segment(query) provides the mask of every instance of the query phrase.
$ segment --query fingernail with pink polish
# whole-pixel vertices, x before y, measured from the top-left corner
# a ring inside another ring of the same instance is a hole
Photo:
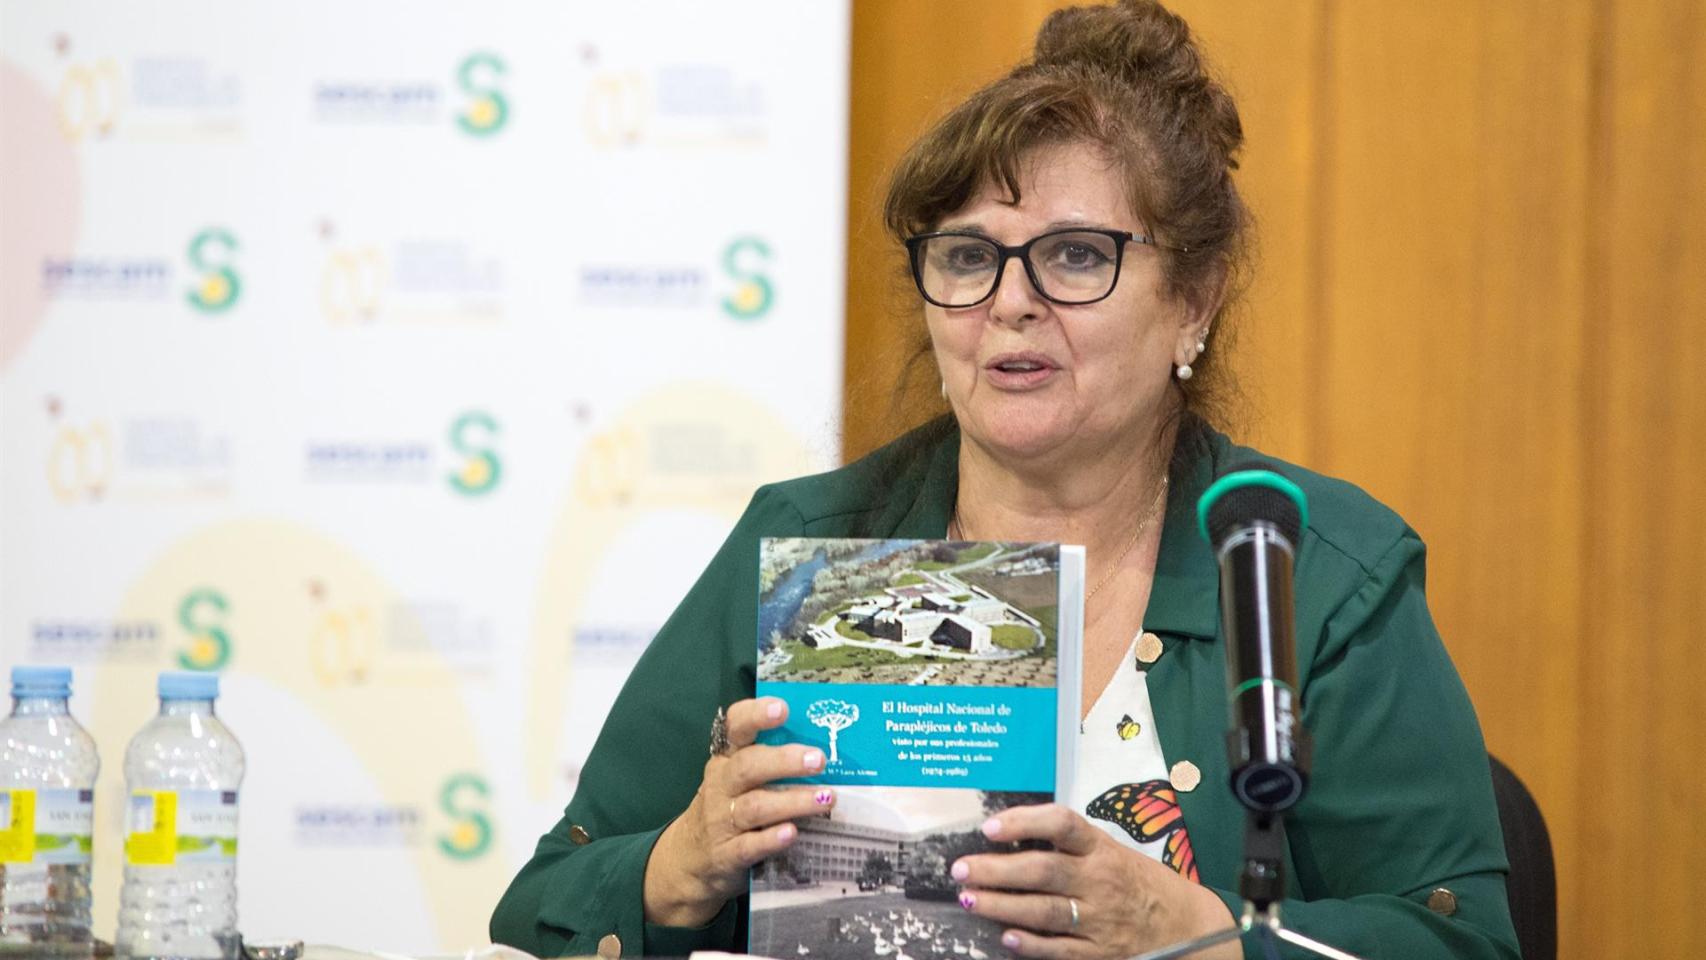
[[[1012,932],[1008,932],[1003,934],[1001,941],[1004,947],[1011,949],[1017,949],[1019,946],[1019,938],[1018,934]]]
[[[823,763],[823,754],[817,750],[808,750],[803,756],[803,764],[806,770],[814,771],[820,768]]]
[[[1001,828],[1000,820],[996,818],[989,818],[981,827],[982,832],[988,837],[993,839],[998,836]]]
[[[976,898],[974,894],[968,891],[962,891],[959,895],[959,902],[963,908],[969,911],[975,908],[976,902]]]
[[[766,710],[768,718],[774,720],[781,716],[783,707],[782,702],[778,700],[773,700],[768,703]]]
[[[778,839],[782,841],[787,841],[793,838],[797,830],[793,824],[784,824],[778,829],[777,834]]]
[[[833,792],[827,789],[823,789],[816,792],[814,796],[815,802],[821,806],[826,806],[833,802],[834,796]]]
[[[958,881],[965,881],[969,875],[969,869],[963,861],[956,861],[951,869],[951,876]]]

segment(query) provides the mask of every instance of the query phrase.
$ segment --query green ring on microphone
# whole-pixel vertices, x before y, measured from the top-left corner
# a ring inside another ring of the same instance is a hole
[[[1276,687],[1283,688],[1295,698],[1297,694],[1289,684],[1271,677],[1254,677],[1244,681],[1234,688],[1230,695],[1229,699],[1235,699],[1245,691],[1256,688],[1271,682]]]
[[[1309,526],[1309,514],[1306,494],[1294,482],[1275,472],[1263,469],[1237,471],[1226,475],[1215,481],[1199,499],[1197,507],[1199,530],[1204,539],[1212,544],[1212,540],[1207,527],[1207,517],[1214,503],[1222,496],[1235,489],[1250,486],[1264,486],[1276,490],[1290,498],[1299,508],[1302,527],[1306,530]]]

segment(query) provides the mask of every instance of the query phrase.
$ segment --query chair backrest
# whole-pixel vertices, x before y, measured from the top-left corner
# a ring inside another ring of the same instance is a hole
[[[1556,960],[1556,877],[1551,842],[1541,811],[1530,793],[1515,774],[1499,760],[1489,754],[1493,785],[1510,867],[1507,892],[1511,915],[1524,960]]]

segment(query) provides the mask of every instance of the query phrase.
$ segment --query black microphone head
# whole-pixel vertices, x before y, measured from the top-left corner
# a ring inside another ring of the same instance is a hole
[[[1302,531],[1308,524],[1307,497],[1294,482],[1282,475],[1274,465],[1261,460],[1249,460],[1230,465],[1198,500],[1199,527],[1205,537],[1217,550],[1234,531],[1261,520],[1273,524],[1295,549]]]

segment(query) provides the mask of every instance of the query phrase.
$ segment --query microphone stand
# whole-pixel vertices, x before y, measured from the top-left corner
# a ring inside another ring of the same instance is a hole
[[[1230,468],[1204,493],[1197,504],[1200,530],[1216,551],[1221,567],[1222,620],[1259,643],[1226,645],[1233,725],[1227,740],[1232,792],[1246,809],[1243,855],[1238,887],[1244,908],[1236,926],[1143,954],[1133,960],[1173,960],[1230,941],[1256,936],[1266,958],[1278,960],[1281,941],[1328,960],[1359,960],[1356,956],[1315,940],[1285,926],[1279,908],[1285,895],[1284,856],[1286,849],[1284,812],[1299,801],[1306,788],[1311,739],[1294,718],[1295,669],[1290,631],[1293,614],[1291,589],[1293,546],[1308,522],[1306,497],[1296,485],[1260,462]],[[1232,550],[1252,550],[1248,562],[1229,562]]]
[[[1279,941],[1284,941],[1316,956],[1334,960],[1361,960],[1354,955],[1315,940],[1285,926],[1281,917],[1279,901],[1283,899],[1285,890],[1283,863],[1285,840],[1283,813],[1247,809],[1244,841],[1244,859],[1239,881],[1239,892],[1244,901],[1243,911],[1236,926],[1181,943],[1139,955],[1133,960],[1168,960],[1189,955],[1221,943],[1254,935],[1262,945],[1264,955],[1272,960],[1278,960]]]

